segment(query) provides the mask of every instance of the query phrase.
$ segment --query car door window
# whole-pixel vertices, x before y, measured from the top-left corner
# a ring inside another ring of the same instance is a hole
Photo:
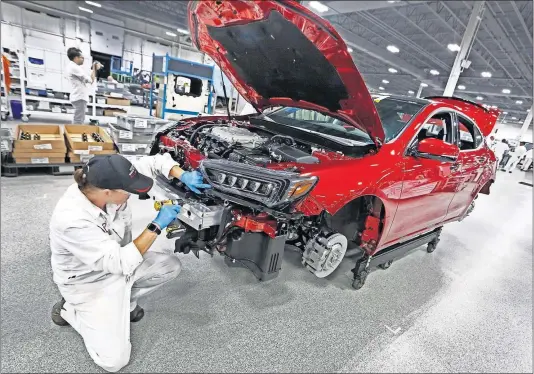
[[[427,119],[425,123],[422,127],[417,135],[417,140],[418,142],[424,139],[429,138],[433,138],[445,141],[445,142],[453,144],[454,143],[453,128],[453,116],[451,112],[440,112]]]
[[[473,121],[462,115],[458,114],[457,116],[458,120],[458,146],[462,152],[462,150],[470,150],[477,149],[483,142],[483,137],[480,131]]]

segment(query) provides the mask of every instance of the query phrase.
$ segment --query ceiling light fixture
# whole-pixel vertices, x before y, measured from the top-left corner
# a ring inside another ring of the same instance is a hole
[[[502,93],[506,94],[510,94],[511,92],[511,90],[509,89],[504,89],[503,88]]]
[[[479,100],[483,100],[483,97],[479,96],[477,96],[476,99]]]
[[[527,109],[527,112],[530,112],[531,110],[532,109]]]
[[[506,111],[504,111],[503,114],[508,114],[508,112]]]
[[[174,37],[178,36],[177,35],[177,34],[167,31],[166,34],[167,35]]]
[[[93,6],[98,7],[100,8],[101,6],[101,4],[91,1],[85,1],[85,3],[86,3]]]
[[[380,86],[379,89],[380,90],[384,90],[384,87]]]
[[[485,78],[491,78],[492,76],[491,72],[481,72],[481,76]]]
[[[353,49],[349,47],[348,46],[347,51],[350,53],[354,52],[353,51]]]
[[[452,51],[455,52],[459,51],[460,50],[460,46],[457,44],[448,44],[447,48]]]
[[[491,106],[489,107],[495,109],[499,108],[495,105],[493,105]]]
[[[414,94],[415,92],[411,90],[409,90],[408,93],[410,94]]]
[[[517,117],[511,117],[512,120],[517,120]]]
[[[310,1],[309,4],[309,6],[321,13],[327,12],[329,9],[327,6],[318,1]]]
[[[387,84],[390,82],[387,80],[382,80],[382,83]]]
[[[397,70],[393,68],[389,68],[388,71],[391,73],[397,73],[398,71]]]
[[[464,85],[460,85],[456,87],[461,90],[465,90],[466,87]]]
[[[421,83],[421,86],[424,87],[428,87],[428,84],[424,83]]]
[[[79,9],[82,11],[90,13],[92,13],[94,12],[90,9],[89,9],[82,7],[79,6]]]
[[[524,101],[518,100],[517,99],[516,104],[521,105],[523,102]]]
[[[399,53],[400,49],[393,45],[388,45],[386,49],[392,53]]]
[[[431,71],[430,69],[430,74],[435,75],[439,75],[439,71],[438,71],[434,69],[432,69]]]
[[[184,34],[189,34],[189,31],[185,29],[179,28],[176,29],[176,30],[181,33]]]

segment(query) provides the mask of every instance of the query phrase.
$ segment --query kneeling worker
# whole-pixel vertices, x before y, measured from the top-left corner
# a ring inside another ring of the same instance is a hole
[[[148,251],[157,237],[176,217],[180,210],[180,206],[164,205],[156,217],[137,238],[132,240],[132,216],[127,200],[131,194],[149,193],[158,174],[170,178],[178,178],[193,191],[200,192],[197,188],[209,188],[202,181],[202,175],[196,171],[186,173],[168,154],[142,157],[132,165],[124,156],[116,155],[94,156],[83,168],[76,171],[74,177],[76,183],[70,186],[55,207],[50,224],[51,261],[54,281],[63,297],[52,309],[52,322],[63,326],[70,325],[81,335],[89,354],[98,366],[115,373],[129,362],[131,349],[130,336],[130,322],[137,322],[143,317],[144,311],[137,303],[138,299],[177,277],[181,269],[181,262],[173,255]]]

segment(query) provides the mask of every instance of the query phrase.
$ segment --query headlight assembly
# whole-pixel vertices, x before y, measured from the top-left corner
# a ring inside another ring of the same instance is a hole
[[[204,160],[201,165],[201,170],[205,178],[214,188],[226,193],[238,195],[260,202],[269,207],[272,207],[293,201],[302,197],[309,193],[317,182],[317,177],[313,176],[308,176],[304,177],[297,173],[276,170],[272,170],[261,167],[245,164],[237,163],[225,160]]]

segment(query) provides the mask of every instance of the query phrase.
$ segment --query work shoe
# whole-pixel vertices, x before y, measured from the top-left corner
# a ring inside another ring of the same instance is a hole
[[[133,322],[137,322],[141,320],[144,316],[144,310],[138,305],[137,304],[134,310],[130,312],[130,321]]]
[[[52,320],[56,325],[61,326],[68,326],[69,324],[61,315],[61,310],[65,310],[63,307],[65,303],[65,299],[63,298],[53,306],[52,311],[52,315],[51,313]]]

